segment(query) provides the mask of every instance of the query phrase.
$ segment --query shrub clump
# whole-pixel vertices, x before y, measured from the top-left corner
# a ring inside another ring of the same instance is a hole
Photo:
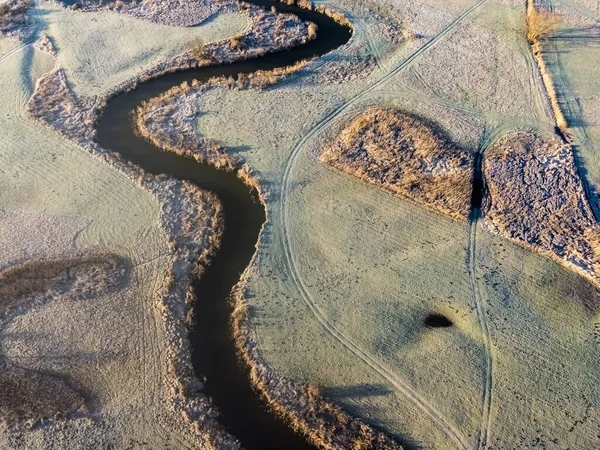
[[[192,57],[198,61],[198,65],[204,65],[207,61],[210,62],[210,53],[208,52],[204,42],[201,38],[197,38],[190,42],[189,47],[189,51]]]
[[[545,139],[531,132],[519,131],[502,138],[486,151],[483,170],[488,190],[484,206],[485,224],[488,229],[513,240],[519,244],[550,257],[586,276],[597,284],[600,267],[600,230],[585,194],[583,183],[576,168],[572,148],[555,138]]]
[[[28,27],[32,22],[30,18],[27,14],[27,10],[32,6],[32,0],[9,0],[4,3],[0,3],[0,38],[4,35],[8,37],[25,37]]]
[[[559,18],[556,14],[544,9],[539,9],[532,7],[528,9],[526,20],[527,25],[526,32],[527,39],[530,44],[534,45],[548,37],[556,28],[559,22]]]
[[[449,137],[434,124],[418,116],[397,110],[371,107],[350,122],[332,142],[326,146],[320,156],[320,160],[337,171],[348,174],[374,185],[380,189],[413,201],[429,209],[443,213],[455,219],[464,220],[468,217],[470,211],[474,160],[472,152],[461,149],[453,143]]]

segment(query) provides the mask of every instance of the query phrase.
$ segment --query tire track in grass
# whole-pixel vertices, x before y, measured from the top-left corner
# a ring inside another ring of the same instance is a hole
[[[552,108],[548,99],[542,94],[545,90],[537,64],[534,59],[529,46],[526,42],[519,42],[518,47],[526,62],[528,67],[529,79],[530,87],[532,91],[537,112],[539,114],[544,118],[554,121],[553,117]]]
[[[42,28],[40,24],[44,21],[41,18],[41,13],[39,9],[39,0],[34,0],[30,9],[32,12],[33,21],[32,30],[32,35],[28,38],[24,40],[21,44],[16,47],[0,57],[0,63],[1,63],[15,53],[21,50],[30,45],[34,44],[39,38],[39,34]]]
[[[475,449],[487,449],[492,427],[491,413],[493,405],[494,375],[495,364],[492,349],[491,335],[485,310],[485,305],[480,292],[477,277],[476,265],[477,245],[477,229],[481,215],[481,204],[484,193],[485,183],[483,172],[483,158],[485,150],[506,133],[510,125],[498,126],[491,134],[485,130],[478,148],[475,160],[472,209],[469,220],[469,233],[467,255],[467,263],[473,302],[475,306],[478,323],[482,333],[485,358],[485,365],[484,386],[482,398],[482,413],[479,432]]]
[[[332,111],[322,119],[302,138],[293,146],[286,162],[281,184],[280,206],[282,215],[279,225],[281,229],[286,263],[292,280],[303,300],[307,305],[311,312],[328,333],[336,339],[339,343],[385,379],[399,392],[411,401],[439,426],[458,448],[464,449],[468,448],[465,437],[415,390],[353,341],[350,337],[335,327],[320,309],[312,297],[301,277],[291,250],[291,240],[289,232],[289,220],[288,196],[292,189],[291,173],[297,161],[298,156],[309,140],[342,113],[364,96],[381,86],[410,65],[421,55],[438,43],[469,16],[481,7],[488,0],[479,0],[454,19],[450,24],[434,37],[414,52],[395,68],[383,77],[352,97]]]
[[[369,31],[364,19],[356,17],[351,10],[345,8],[340,5],[336,5],[335,9],[343,13],[350,22],[354,25],[358,22],[361,26],[358,29],[355,25],[355,33],[359,35],[364,39],[368,52],[374,59],[376,67],[381,68],[380,54],[375,45],[371,34]],[[368,8],[362,3],[358,5],[354,5],[358,10],[359,14],[363,17],[368,13]]]
[[[479,207],[472,209],[469,227],[469,234],[467,256],[467,262],[472,299],[475,306],[478,323],[483,336],[483,343],[485,358],[485,367],[484,382],[482,400],[482,413],[479,432],[477,439],[476,449],[486,449],[488,445],[488,440],[490,433],[491,424],[490,420],[492,403],[493,385],[494,382],[493,375],[494,362],[491,354],[491,341],[487,321],[478,286],[476,270],[476,252],[477,228],[481,212]],[[479,152],[476,159],[483,158]]]

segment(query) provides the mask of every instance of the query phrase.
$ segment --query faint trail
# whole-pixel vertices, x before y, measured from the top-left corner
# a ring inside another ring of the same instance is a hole
[[[370,32],[368,28],[363,21],[363,26],[361,29],[364,34],[370,51],[373,56],[375,63],[378,68],[382,68],[381,59],[381,54],[378,50],[374,42],[373,37]],[[369,13],[364,3],[361,3],[360,9],[362,17],[369,14]]]
[[[480,293],[477,277],[476,267],[477,247],[477,228],[481,213],[482,204],[485,188],[485,180],[483,172],[483,158],[485,150],[505,133],[508,126],[504,125],[496,128],[491,134],[485,130],[478,148],[475,161],[472,208],[469,223],[469,235],[467,255],[467,263],[473,302],[475,306],[479,325],[482,332],[485,356],[485,371],[482,402],[482,411],[480,429],[475,448],[479,450],[488,448],[492,425],[491,416],[493,401],[494,377],[494,362],[491,336],[485,310],[485,305]]]
[[[483,404],[479,435],[477,439],[476,449],[486,449],[488,445],[488,440],[490,433],[491,424],[490,419],[491,413],[493,386],[493,359],[491,353],[491,341],[486,318],[482,303],[477,281],[475,262],[476,258],[476,237],[478,220],[481,213],[479,206],[473,208],[471,215],[467,256],[468,269],[473,302],[475,306],[479,325],[482,332],[485,357],[485,371],[483,391]],[[479,160],[483,157],[478,152],[477,159]]]
[[[38,0],[34,0],[31,8],[33,20],[32,31],[32,36],[25,40],[19,45],[5,54],[0,57],[0,63],[4,62],[4,61],[15,53],[30,45],[34,43],[38,40],[41,29],[42,20],[40,19],[41,15],[39,8],[39,4]]]
[[[583,16],[587,17],[596,21],[596,22],[600,22],[600,2],[597,6],[598,10],[595,12],[589,9],[575,3],[569,0],[561,0],[560,4],[561,3],[573,9]]]
[[[381,69],[380,53],[374,43],[372,36],[369,31],[367,26],[365,25],[365,21],[358,18],[348,9],[343,7],[337,4],[335,9],[341,12],[353,23],[360,21],[362,26],[359,29],[355,28],[355,33],[359,33],[364,39],[370,54],[374,58],[376,66]],[[355,7],[359,8],[361,15],[365,16],[365,6],[361,3],[359,6],[355,4]]]
[[[439,426],[458,448],[464,449],[468,448],[467,441],[455,427],[446,421],[440,412],[426,401],[420,394],[358,345],[348,336],[333,325],[315,302],[301,277],[292,253],[289,222],[288,196],[292,189],[291,173],[296,163],[299,154],[308,141],[358,100],[381,86],[410,65],[422,54],[439,42],[466,18],[482,6],[488,0],[479,0],[454,19],[445,29],[418,49],[386,75],[357,94],[332,111],[321,120],[303,137],[293,146],[286,162],[281,185],[280,205],[282,218],[279,225],[283,236],[283,244],[286,261],[291,278],[302,298],[321,325],[343,346],[389,382],[398,391],[411,401]]]
[[[519,42],[518,47],[526,62],[528,67],[530,87],[534,95],[535,104],[539,114],[543,115],[548,119],[554,120],[551,106],[547,97],[543,95],[545,88],[537,64],[534,59],[529,44]]]

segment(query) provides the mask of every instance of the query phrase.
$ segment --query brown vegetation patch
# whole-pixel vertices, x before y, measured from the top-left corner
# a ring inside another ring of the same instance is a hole
[[[9,267],[0,272],[0,315],[9,314],[4,320],[24,312],[20,307],[28,307],[37,301],[42,302],[63,295],[76,299],[84,299],[120,289],[128,282],[131,266],[129,260],[114,254],[100,254],[96,255],[84,255],[54,260],[36,260]],[[85,411],[85,399],[81,393],[72,387],[61,377],[18,367],[0,358],[0,421],[17,428],[34,426],[41,419],[52,420],[64,419],[75,413]]]
[[[546,92],[550,101],[555,121],[558,128],[564,131],[568,128],[568,124],[560,106],[554,81],[543,57],[543,43],[546,39],[555,29],[559,22],[558,16],[548,10],[536,8],[534,0],[527,0],[527,5],[526,28],[525,33],[542,78]]]
[[[471,197],[474,159],[472,153],[462,149],[453,143],[449,137],[434,124],[415,115],[391,109],[372,107],[362,113],[347,125],[335,139],[323,151],[320,157],[321,161],[340,172],[349,174],[403,198],[411,200],[432,210],[443,213],[457,219],[465,220],[469,214]]]
[[[484,207],[485,223],[488,228],[533,250],[551,257],[585,275],[597,285],[600,266],[600,229],[586,198],[582,182],[576,168],[572,148],[555,138],[546,139],[532,133],[521,131],[503,137],[487,150],[483,168],[488,190]]]
[[[27,36],[31,30],[30,29],[30,25],[32,25],[33,21],[26,12],[32,5],[32,0],[9,0],[5,3],[0,4],[0,38],[4,36],[23,38]]]
[[[528,9],[526,19],[527,28],[526,32],[529,43],[533,45],[543,40],[554,31],[559,23],[559,20],[557,15],[547,10],[535,8],[533,5]]]
[[[48,374],[22,369],[5,362],[0,362],[0,421],[13,425],[27,424],[31,426],[42,419],[59,420],[78,412],[83,412],[85,408],[85,398],[60,377]]]
[[[35,298],[43,296],[67,293],[78,298],[94,296],[101,292],[113,291],[123,286],[129,278],[130,262],[116,254],[84,256],[58,260],[30,261],[23,264],[5,269],[0,274],[0,314],[13,307],[21,305]]]
[[[36,119],[73,139],[91,139],[94,133],[93,125],[95,121],[97,110],[93,99],[85,99],[77,97],[68,86],[63,69],[57,68],[40,78],[37,82],[35,92],[27,104],[27,109],[30,116]]]

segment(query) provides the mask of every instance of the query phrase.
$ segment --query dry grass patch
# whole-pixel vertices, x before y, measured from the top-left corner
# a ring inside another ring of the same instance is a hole
[[[231,37],[229,41],[230,48],[240,50],[244,47],[244,36],[242,35],[236,35],[232,37]]]
[[[491,230],[533,250],[550,257],[585,275],[598,285],[600,265],[600,229],[586,198],[582,182],[576,167],[571,147],[564,144],[556,138],[547,139],[532,133],[522,131],[505,136],[492,146],[486,153],[484,164],[484,174],[488,190],[485,206],[485,224]]]
[[[564,131],[568,128],[568,124],[559,103],[554,81],[543,57],[543,42],[556,28],[559,22],[559,18],[556,14],[544,9],[539,9],[535,7],[533,0],[528,0],[527,7],[526,28],[525,33],[535,59],[541,74],[544,85],[551,104],[556,124],[558,128]]]
[[[381,189],[457,219],[466,220],[470,210],[474,159],[472,153],[460,148],[436,125],[418,116],[396,110],[371,107],[350,122],[334,140],[325,148],[320,157],[321,161],[340,172],[352,175]]]
[[[77,257],[59,260],[35,261],[30,261],[18,266],[10,267],[0,272],[0,312],[4,312],[11,308],[22,304],[36,297],[52,294],[56,295],[68,292],[79,297],[87,297],[95,295],[100,292],[113,291],[125,285],[129,278],[130,266],[129,261],[117,255],[108,254]]]
[[[31,0],[9,0],[5,3],[0,3],[0,38],[4,33],[8,36],[24,37],[27,32],[24,28],[27,28],[32,22],[32,21],[27,14],[27,10],[31,7],[32,3]]]
[[[533,45],[546,38],[555,30],[559,23],[559,19],[557,15],[547,10],[539,9],[532,7],[528,8],[526,20],[527,26],[526,33],[529,43]]]
[[[25,424],[31,426],[41,419],[57,420],[78,412],[83,412],[85,408],[85,398],[62,378],[48,374],[22,369],[0,361],[0,421],[10,424],[11,426]]]
[[[0,272],[0,314],[4,314],[16,307],[28,305],[34,302],[66,294],[73,298],[80,299],[91,297],[122,288],[128,280],[131,267],[129,261],[117,255],[111,254],[80,256],[57,260],[45,260],[29,261],[21,265],[7,268]],[[85,399],[79,391],[73,388],[61,377],[22,368],[0,359],[0,421],[8,424],[12,427],[29,427],[44,419],[54,420],[63,419],[72,414],[85,411]],[[24,313],[17,309],[16,314]]]

